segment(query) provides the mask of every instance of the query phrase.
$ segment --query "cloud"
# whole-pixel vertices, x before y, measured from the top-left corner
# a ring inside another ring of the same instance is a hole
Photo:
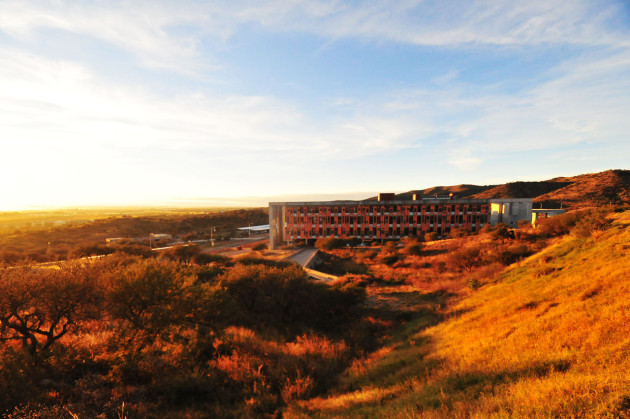
[[[16,50],[4,50],[0,57],[0,110],[0,136],[2,142],[51,142],[85,148],[106,147],[122,150],[140,149],[144,147],[179,150],[224,151],[232,153],[279,152],[286,156],[302,155],[306,153],[315,158],[340,159],[363,156],[404,147],[429,127],[409,118],[393,118],[379,114],[379,107],[366,106],[360,110],[349,110],[342,116],[331,117],[324,122],[304,114],[299,105],[272,96],[223,94],[211,95],[199,91],[166,96],[157,94],[146,88],[105,82],[87,67],[73,62],[46,59]]]
[[[108,43],[132,55],[143,66],[154,69],[164,69],[199,78],[205,71],[222,66],[208,55],[203,43],[226,42],[245,26],[262,28],[275,32],[303,32],[327,39],[354,38],[377,42],[383,41],[441,47],[551,44],[628,46],[630,37],[627,25],[615,24],[623,13],[623,3],[610,3],[605,6],[585,0],[567,0],[524,2],[493,0],[462,2],[454,0],[392,0],[352,3],[333,0],[276,0],[266,1],[248,0],[204,2],[189,1],[132,1],[83,2],[6,0],[0,3],[0,31],[24,42],[36,42],[44,38],[43,30],[57,30]]]

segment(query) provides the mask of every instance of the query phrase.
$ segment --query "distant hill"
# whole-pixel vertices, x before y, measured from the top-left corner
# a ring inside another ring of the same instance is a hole
[[[535,206],[552,207],[564,206],[570,208],[576,208],[597,205],[630,203],[630,170],[609,170],[599,173],[586,174],[570,177],[560,177],[542,181],[513,182],[500,185],[475,185],[465,184],[450,186],[438,186],[425,189],[408,191],[397,195],[397,199],[412,199],[412,194],[417,194],[427,198],[452,193],[459,198],[489,199],[494,198],[533,198]]]

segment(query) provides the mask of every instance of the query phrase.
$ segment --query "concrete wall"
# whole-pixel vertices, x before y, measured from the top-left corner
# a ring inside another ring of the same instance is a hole
[[[284,228],[285,224],[284,219],[285,213],[284,209],[284,205],[270,203],[269,212],[269,224],[270,228],[269,232],[270,242],[270,249],[276,249],[278,246],[283,245],[285,240],[284,235]]]
[[[532,214],[532,208],[533,202],[531,198],[526,198],[524,199],[505,199],[491,200],[491,204],[490,225],[494,226],[499,223],[503,223],[507,225],[511,228],[515,228],[519,220],[531,220]]]

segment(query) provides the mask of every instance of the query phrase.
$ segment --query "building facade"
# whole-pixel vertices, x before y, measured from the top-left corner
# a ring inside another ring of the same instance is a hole
[[[270,245],[272,249],[280,245],[291,243],[296,240],[314,240],[327,237],[348,238],[355,238],[367,241],[376,240],[394,240],[406,237],[423,237],[424,233],[435,232],[441,236],[448,234],[454,228],[462,228],[475,233],[486,224],[495,225],[502,222],[513,228],[519,220],[531,220],[532,199],[499,199],[491,200],[439,198],[411,200],[397,200],[383,199],[382,193],[377,200],[355,201],[300,202],[273,202],[269,204]]]

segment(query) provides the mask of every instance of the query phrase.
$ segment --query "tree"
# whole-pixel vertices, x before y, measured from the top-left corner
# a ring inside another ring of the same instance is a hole
[[[193,299],[191,286],[196,280],[196,276],[186,270],[180,269],[180,265],[174,262],[147,259],[116,268],[103,277],[103,284],[108,308],[113,317],[122,321],[133,329],[134,333],[141,332],[153,337],[167,333],[172,325],[181,324],[187,317],[192,315],[192,309],[195,305],[191,304]]]
[[[167,258],[173,260],[179,261],[187,265],[191,263],[192,259],[196,254],[200,253],[200,249],[195,245],[180,245],[167,250],[163,255]]]
[[[98,312],[97,305],[99,297],[90,267],[66,264],[58,269],[30,267],[7,268],[0,271],[0,341],[21,341],[23,346],[32,356],[47,349],[69,332],[77,331],[84,321],[95,318]]]
[[[513,231],[509,229],[507,225],[500,222],[492,232],[492,237],[496,240],[501,240],[501,244],[502,242],[503,244],[506,239],[513,239],[514,237],[514,233]]]
[[[478,247],[467,247],[450,253],[448,258],[448,262],[453,265],[459,268],[467,271],[471,271],[473,267],[480,265],[483,261],[481,252]]]

